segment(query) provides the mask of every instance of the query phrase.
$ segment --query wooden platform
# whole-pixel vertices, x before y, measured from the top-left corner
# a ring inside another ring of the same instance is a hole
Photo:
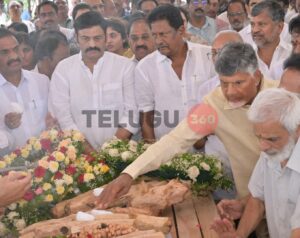
[[[217,238],[216,233],[210,229],[210,224],[213,222],[214,218],[218,217],[216,206],[211,196],[206,197],[192,197],[186,200],[182,203],[175,205],[166,210],[162,215],[169,216],[172,220],[173,224],[171,232],[172,238]]]

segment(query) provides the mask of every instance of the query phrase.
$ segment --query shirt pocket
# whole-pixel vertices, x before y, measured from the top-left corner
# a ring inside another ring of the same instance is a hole
[[[38,123],[36,126],[44,125],[45,123],[45,119],[47,112],[47,100],[38,99],[34,99],[28,103],[29,114],[31,119],[31,124],[35,124]]]
[[[122,84],[120,83],[108,83],[110,84],[105,84],[101,85],[101,96],[102,102],[101,104],[105,106],[113,106],[115,107],[121,104],[122,104],[123,100]]]

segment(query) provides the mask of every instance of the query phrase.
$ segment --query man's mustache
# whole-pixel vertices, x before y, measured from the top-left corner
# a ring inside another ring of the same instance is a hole
[[[12,63],[16,62],[21,63],[21,62],[20,58],[16,58],[18,59],[13,59],[8,61],[7,64],[9,67]]]
[[[139,45],[141,46],[137,46],[136,49],[136,50],[141,49],[148,50],[148,47],[144,45]]]
[[[86,54],[88,51],[92,51],[95,50],[99,52],[101,52],[100,48],[96,47],[90,47],[86,49],[85,52]]]

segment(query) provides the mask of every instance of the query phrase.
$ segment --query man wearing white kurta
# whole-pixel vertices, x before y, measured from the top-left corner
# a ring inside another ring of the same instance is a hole
[[[38,136],[45,128],[45,120],[47,113],[47,105],[49,84],[49,80],[46,76],[33,72],[21,69],[20,53],[18,49],[18,43],[14,36],[8,31],[4,29],[1,29],[0,34],[0,105],[0,130],[4,131],[1,135],[1,141],[3,141],[3,148],[9,148],[8,152],[18,147],[25,145],[28,139],[33,136]]]
[[[225,218],[221,220],[216,220],[212,227],[219,235],[219,237],[247,237],[266,213],[266,215],[270,236],[272,238],[300,238],[300,167],[299,163],[300,143],[299,137],[300,133],[300,101],[295,94],[289,92],[283,89],[269,89],[260,93],[255,99],[248,112],[248,118],[253,123],[255,135],[259,138],[260,148],[262,152],[252,174],[249,184],[250,195],[237,230],[233,228],[231,223]]]
[[[290,42],[290,36],[288,32],[288,28],[284,22],[284,11],[278,3],[262,1],[254,6],[252,10],[250,19],[251,25],[239,32],[245,42],[251,44],[255,50],[258,58],[259,67],[264,76],[269,79],[279,80],[283,72],[283,62],[290,56],[292,49]]]
[[[161,14],[164,12],[174,12],[158,19],[152,19],[153,14],[150,14],[148,18],[156,46],[158,50],[150,54],[140,61],[135,70],[135,89],[137,98],[138,108],[142,113],[142,130],[144,139],[147,141],[157,140],[170,131],[185,117],[193,106],[201,102],[202,97],[215,87],[218,82],[213,81],[211,86],[208,81],[215,75],[214,67],[212,61],[207,57],[210,52],[210,47],[183,41],[183,21],[179,21],[175,19],[176,14],[180,14],[179,10],[171,6],[166,7],[154,10]]]
[[[130,60],[112,53],[105,52],[105,21],[97,12],[87,12],[78,18],[75,22],[75,29],[81,52],[62,61],[58,64],[52,76],[50,91],[50,102],[49,106],[53,107],[51,111],[57,119],[62,129],[72,129],[81,131],[95,150],[107,140],[110,139],[115,135],[121,139],[127,139],[136,132],[138,127],[136,123],[137,122],[134,89],[134,63]]]

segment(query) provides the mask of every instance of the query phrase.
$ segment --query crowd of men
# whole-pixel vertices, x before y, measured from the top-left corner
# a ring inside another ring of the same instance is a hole
[[[188,1],[180,6],[171,1],[142,0],[129,2],[124,0],[87,0],[71,4],[64,0],[43,1],[35,8],[35,18],[25,20],[22,13],[24,7],[21,1],[13,0],[7,4],[9,19],[1,22],[3,26],[0,30],[0,156],[4,156],[25,144],[30,137],[39,135],[44,130],[55,127],[65,130],[79,130],[87,138],[84,146],[86,154],[99,149],[104,142],[115,136],[120,139],[140,139],[153,144],[116,179],[109,184],[96,202],[99,207],[105,208],[115,199],[128,191],[133,180],[140,175],[156,169],[176,154],[191,150],[217,155],[232,176],[237,194],[218,194],[220,218],[211,225],[220,237],[247,237],[254,232],[256,237],[300,237],[300,164],[297,160],[300,152],[300,51],[300,1],[272,0],[238,0],[220,1],[216,0]],[[30,185],[31,175],[24,177],[21,173],[13,172],[0,179],[0,205],[2,207],[23,196]],[[190,127],[188,116],[191,109],[201,103],[208,105],[218,115],[218,125],[212,130],[197,131]],[[233,225],[233,220],[240,220],[236,229]],[[2,7],[0,18],[5,14]]]

